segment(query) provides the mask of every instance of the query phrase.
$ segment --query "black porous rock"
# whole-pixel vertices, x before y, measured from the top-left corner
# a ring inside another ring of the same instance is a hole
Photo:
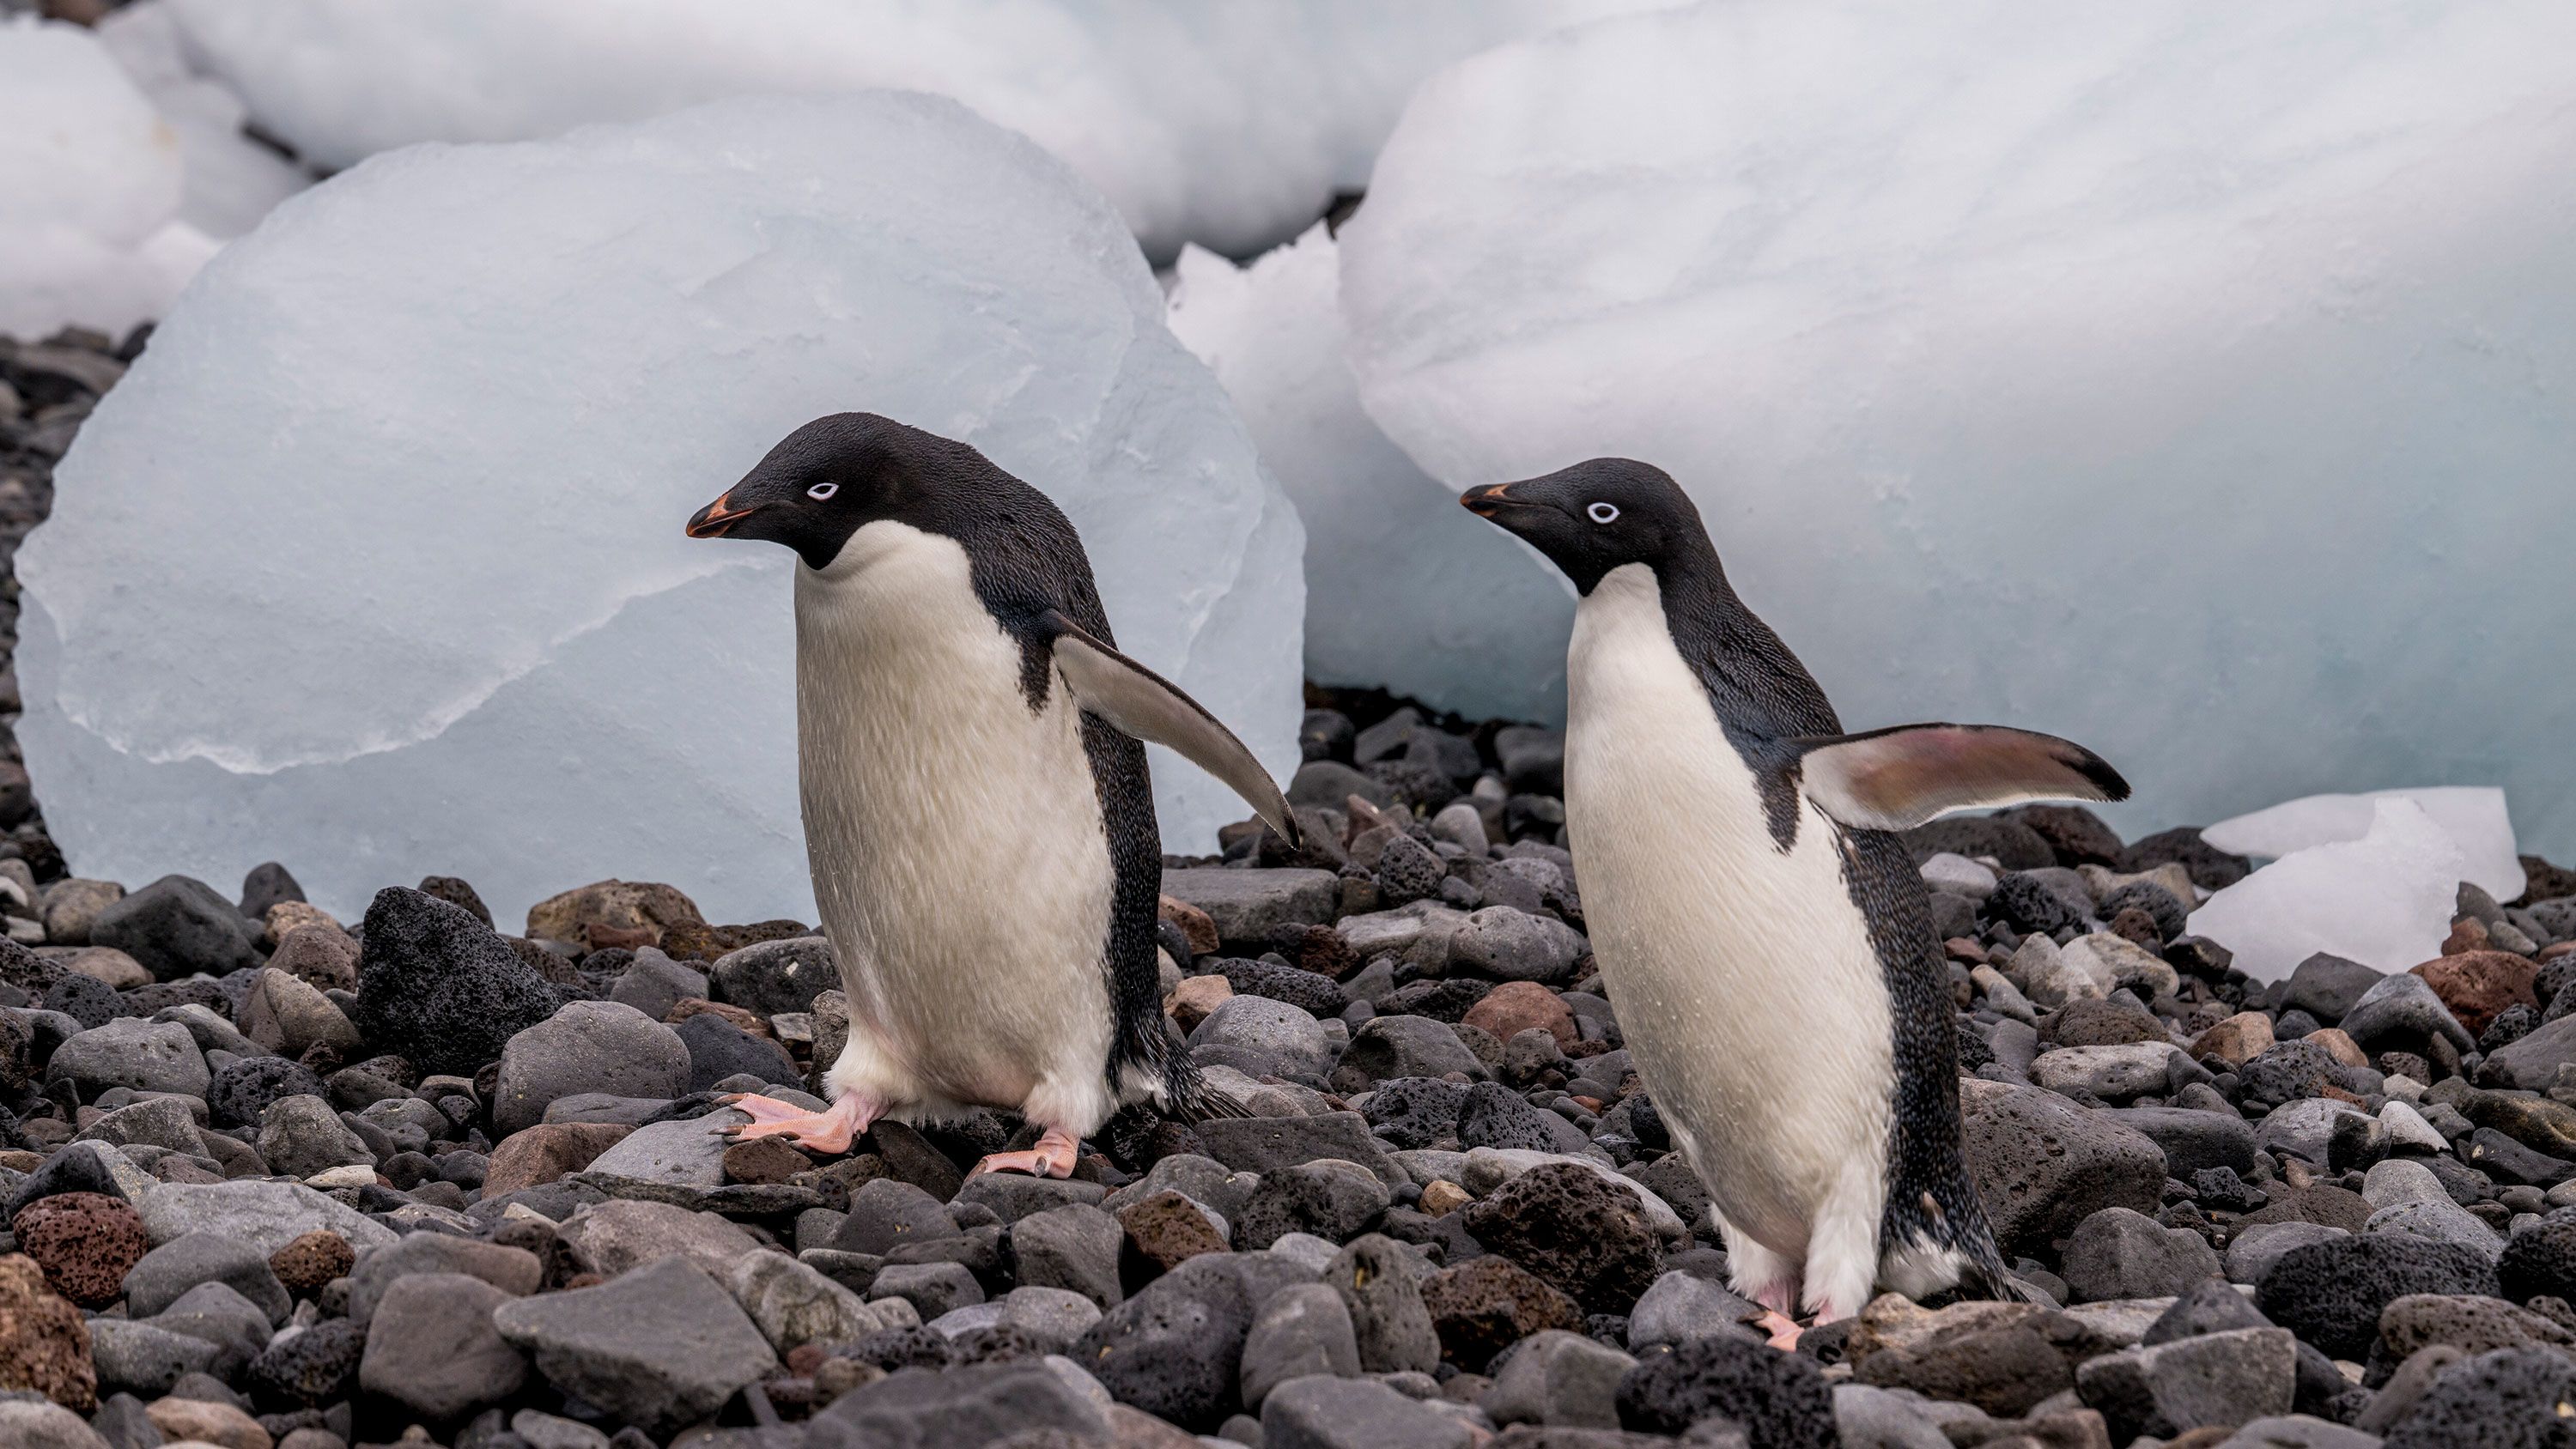
[[[2495,1295],[2498,1272],[2476,1250],[2398,1234],[2360,1234],[2308,1244],[2283,1254],[2261,1278],[2256,1302],[2265,1316],[2337,1358],[2362,1359],[2377,1336],[2380,1315],[2390,1301],[2416,1293]]]
[[[389,886],[377,894],[365,915],[356,1004],[350,1018],[374,1050],[401,1053],[427,1073],[472,1076],[484,1063],[497,1060],[509,1037],[548,1018],[561,1003],[560,993],[531,969],[497,934],[463,908],[415,890]]]
[[[2125,847],[2118,867],[2125,872],[2141,872],[2169,862],[2182,864],[2196,886],[2213,891],[2236,883],[2252,872],[2250,859],[2222,851],[2204,842],[2197,827],[2180,827],[2149,835]]]
[[[1533,1106],[1519,1094],[1498,1083],[1482,1082],[1468,1088],[1461,1104],[1457,1130],[1460,1141],[1469,1148],[1525,1149],[1556,1152],[1579,1152],[1588,1144],[1581,1131],[1561,1117]]]
[[[2100,902],[2098,914],[2106,920],[2116,917],[2121,911],[2133,908],[2143,910],[2154,920],[2160,938],[2170,940],[2184,934],[2189,909],[2164,887],[2151,881],[2134,881],[2113,891]]]
[[[1995,859],[2008,871],[2038,869],[2056,864],[2055,853],[2045,838],[2021,822],[2001,816],[1955,817],[1935,821],[1902,833],[1903,841],[1917,864],[1938,853],[1952,853],[1973,858],[1983,856]]]
[[[2019,932],[2048,934],[2082,925],[2082,916],[2038,877],[2024,872],[2008,872],[2002,876],[1987,902],[1987,911]]]
[[[1454,1135],[1467,1091],[1466,1086],[1431,1077],[1407,1077],[1385,1082],[1370,1092],[1362,1112],[1375,1132],[1398,1149],[1423,1149]]]
[[[469,883],[459,877],[432,875],[423,878],[418,887],[421,892],[463,908],[488,927],[494,925],[494,919],[488,907]]]
[[[2446,1449],[2474,1445],[2481,1449],[2561,1449],[2570,1442],[2570,1403],[2576,1401],[2576,1366],[2561,1352],[2535,1345],[2490,1352],[2452,1366],[2390,1427],[2382,1449]]]
[[[367,1329],[345,1318],[327,1319],[267,1348],[249,1364],[248,1377],[257,1402],[286,1407],[318,1406],[347,1397],[355,1387],[355,1378],[366,1346]]]
[[[2496,1269],[2502,1296],[2518,1303],[2540,1295],[2576,1300],[2576,1221],[2543,1221],[2515,1234],[2506,1245]]]
[[[1102,1382],[1116,1399],[1196,1432],[1208,1434],[1239,1408],[1238,1376],[1244,1341],[1262,1302],[1281,1288],[1314,1279],[1295,1263],[1268,1253],[1207,1253],[1189,1259],[1110,1310],[1081,1337],[1070,1356]]]
[[[123,1002],[118,992],[99,979],[76,972],[67,972],[44,992],[42,1003],[43,1009],[62,1013],[73,1018],[86,1030],[104,1025],[120,1011]]]
[[[1680,1435],[1705,1419],[1722,1416],[1742,1426],[1752,1449],[1831,1449],[1840,1442],[1831,1392],[1816,1361],[1806,1355],[1780,1352],[1762,1344],[1719,1335],[1691,1340],[1626,1372],[1615,1397],[1622,1426],[1640,1432]]]
[[[226,1066],[215,1074],[207,1096],[208,1111],[216,1127],[258,1126],[270,1103],[291,1096],[326,1096],[325,1084],[315,1073],[298,1062],[280,1057],[249,1057]]]
[[[1625,1313],[1654,1282],[1660,1270],[1659,1244],[1637,1193],[1586,1168],[1565,1162],[1536,1166],[1461,1211],[1465,1226],[1486,1248],[1511,1258],[1594,1313]]]
[[[1339,1014],[1349,1003],[1350,997],[1343,987],[1324,974],[1266,959],[1224,958],[1214,962],[1237,994],[1260,996],[1287,1003],[1318,1017]]]

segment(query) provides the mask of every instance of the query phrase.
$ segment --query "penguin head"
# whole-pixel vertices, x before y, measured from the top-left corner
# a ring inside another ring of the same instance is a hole
[[[688,537],[749,539],[785,544],[816,570],[828,567],[858,528],[918,506],[936,483],[937,467],[921,467],[928,435],[875,414],[841,413],[802,425],[771,449],[747,475],[687,520]]]
[[[1710,546],[1696,506],[1670,476],[1649,464],[1622,458],[1595,458],[1540,477],[1470,489],[1460,496],[1461,505],[1532,544],[1561,569],[1581,593],[1588,595],[1607,573],[1625,564],[1642,563],[1661,572],[1680,556],[1705,554]]]

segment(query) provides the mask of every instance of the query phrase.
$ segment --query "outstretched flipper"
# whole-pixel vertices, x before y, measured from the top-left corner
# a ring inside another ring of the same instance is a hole
[[[1234,734],[1182,690],[1089,633],[1060,612],[1050,610],[1041,620],[1052,637],[1052,658],[1082,709],[1136,739],[1168,746],[1233,789],[1292,847],[1300,841],[1295,819],[1273,778]]]
[[[2084,747],[2057,737],[2005,727],[1930,723],[1894,727],[1852,735],[1799,737],[1786,742],[1800,749],[1801,792],[1828,816],[1847,827],[1892,831],[1911,829],[1953,809],[1998,807],[2050,798],[2113,802],[2129,797],[2129,786],[2108,763]]]

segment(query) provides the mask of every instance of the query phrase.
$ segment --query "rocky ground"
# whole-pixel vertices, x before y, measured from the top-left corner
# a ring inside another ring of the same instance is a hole
[[[136,886],[66,878],[19,773],[0,792],[0,1223],[0,1446],[69,1449],[199,1442],[239,1449],[958,1445],[1575,1446],[2360,1449],[2565,1443],[2576,1381],[2576,875],[2533,859],[2531,895],[2505,906],[2466,886],[2445,955],[2398,975],[2323,956],[2265,988],[2184,929],[2190,904],[2246,869],[2184,830],[2124,843],[2086,811],[2044,806],[1915,832],[1951,966],[1971,1167],[2000,1237],[2043,1303],[1876,1304],[1782,1354],[1755,1334],[1594,973],[1561,821],[1559,741],[1544,731],[1433,720],[1383,697],[1317,694],[1293,795],[1310,829],[1303,852],[1249,826],[1165,873],[1166,1007],[1211,1075],[1256,1115],[1196,1125],[1115,1121],[1066,1181],[963,1176],[976,1157],[1035,1135],[1005,1114],[923,1129],[883,1124],[841,1157],[721,1138],[723,1092],[814,1089],[847,1029],[829,946],[796,921],[719,925],[670,886],[603,881],[544,902],[504,935],[464,880],[389,886],[349,924],[304,903],[287,870],[262,866],[233,896],[181,876]],[[44,511],[51,462],[116,368],[114,346],[0,347],[0,523],[11,544]]]

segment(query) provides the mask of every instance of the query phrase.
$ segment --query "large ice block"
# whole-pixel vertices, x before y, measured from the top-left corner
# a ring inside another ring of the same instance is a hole
[[[421,140],[533,140],[585,122],[640,119],[701,101],[755,93],[819,93],[882,85],[949,95],[1053,149],[1110,197],[1158,261],[1190,239],[1239,256],[1287,239],[1321,213],[1334,192],[1364,186],[1371,160],[1416,82],[1442,65],[1489,45],[1560,23],[1672,0],[1253,0],[1218,5],[1132,0],[442,0],[173,0],[194,52],[244,94],[262,125],[326,168]]]
[[[192,66],[166,0],[144,0],[115,10],[99,23],[95,35],[177,135],[184,166],[179,218],[210,238],[228,239],[249,229],[286,197],[312,183],[313,175],[276,150],[246,135],[247,108],[236,94]]]
[[[2462,858],[2461,880],[2473,882],[2502,902],[2522,895],[2526,881],[2503,791],[2491,788],[2453,787],[2436,789],[2381,791],[2366,795],[2328,794],[2289,801],[2204,827],[2202,838],[2216,848],[2240,855],[2277,859],[2314,846],[2361,839],[2374,827],[2377,801],[2395,798],[2412,802],[2452,839]]]
[[[1320,223],[1302,237],[1242,268],[1196,247],[1183,251],[1170,299],[1170,324],[1176,336],[1214,370],[1307,528],[1305,658],[1308,678],[1334,685],[1380,686],[1468,716],[1561,721],[1571,593],[1550,566],[1516,540],[1465,511],[1394,446],[1362,411],[1345,357],[1334,241]]]
[[[1425,83],[1380,158],[1367,201],[1340,235],[1344,308],[1365,408],[1443,488],[1522,477],[1605,453],[1657,462],[1690,489],[1742,594],[1805,657],[1854,729],[1934,717],[2003,721],[2067,735],[2101,751],[2137,786],[2136,802],[2105,813],[2127,832],[2214,819],[2297,795],[2437,783],[2506,787],[2527,849],[2576,852],[2576,672],[2565,668],[2567,560],[2576,549],[2576,67],[2576,8],[2541,0],[2440,7],[2381,0],[2193,1],[2107,8],[2022,0],[1960,5],[1744,0],[1573,28],[1481,53]]]
[[[2236,967],[2263,983],[2283,979],[2312,954],[2325,951],[2392,973],[2440,956],[2465,863],[2454,837],[2416,802],[2395,794],[2369,800],[2370,818],[2365,834],[2297,849],[2217,893],[2189,916],[2188,928],[2231,949]]]
[[[33,340],[70,323],[115,333],[160,314],[216,245],[177,218],[184,182],[179,138],[90,32],[75,25],[0,18],[0,333]]]
[[[77,871],[137,881],[178,869],[221,881],[276,856],[333,910],[357,911],[375,888],[437,872],[466,876],[504,916],[567,885],[611,875],[677,883],[717,918],[812,917],[796,804],[787,551],[686,541],[682,522],[796,425],[833,410],[870,409],[971,443],[1060,502],[1082,532],[1122,647],[1193,692],[1283,777],[1297,760],[1301,529],[1211,375],[1163,328],[1161,292],[1114,210],[1059,161],[944,98],[878,91],[825,99],[743,99],[534,144],[421,147],[372,160],[292,199],[211,263],[60,465],[57,510],[18,556],[27,590],[22,741],[50,822]],[[1172,849],[1210,850],[1215,825],[1247,813],[1220,784],[1156,750],[1157,798]]]

